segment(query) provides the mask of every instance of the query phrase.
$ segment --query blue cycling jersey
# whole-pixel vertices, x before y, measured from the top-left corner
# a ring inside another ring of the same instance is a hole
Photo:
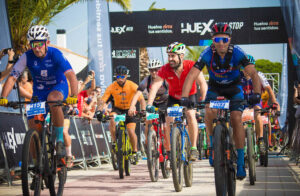
[[[35,56],[32,50],[27,51],[21,56],[19,60],[15,65],[10,75],[17,78],[21,75],[25,68],[27,66],[32,76],[33,80],[33,92],[47,92],[57,85],[62,84],[67,85],[67,81],[64,74],[68,71],[72,71],[72,67],[68,61],[58,49],[52,47],[48,47],[47,55],[43,58],[39,58]]]
[[[239,83],[240,79],[240,66],[246,67],[246,66],[250,64],[246,54],[241,48],[237,46],[231,45],[232,49],[231,53],[228,52],[225,56],[223,60],[212,47],[214,46],[211,46],[205,49],[201,54],[198,60],[195,64],[194,66],[200,70],[202,70],[206,65],[208,70],[210,83],[217,84],[221,86],[224,85],[230,85],[235,83]],[[228,65],[226,65],[227,60],[228,58]]]

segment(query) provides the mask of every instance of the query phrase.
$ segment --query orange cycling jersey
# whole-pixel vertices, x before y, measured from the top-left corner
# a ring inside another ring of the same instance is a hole
[[[133,97],[137,91],[138,85],[135,83],[129,80],[126,80],[125,84],[122,86],[119,85],[116,81],[111,84],[111,85],[107,87],[105,92],[102,98],[102,100],[106,103],[112,95],[114,102],[114,107],[123,110],[128,110],[132,101]],[[143,94],[139,97],[139,101],[142,97],[143,99]]]

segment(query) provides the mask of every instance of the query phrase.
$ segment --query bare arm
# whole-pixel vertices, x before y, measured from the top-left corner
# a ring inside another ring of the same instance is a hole
[[[7,63],[6,69],[2,72],[1,71],[1,76],[0,81],[4,80],[9,74],[10,73],[12,69],[14,64],[12,63]],[[9,49],[11,50],[8,50],[8,61],[12,61],[14,60],[13,58],[15,53],[14,53],[13,49]]]
[[[21,86],[19,86],[19,92],[21,96],[25,98],[30,99],[32,98],[32,94],[27,91]]]
[[[139,98],[142,94],[142,92],[138,90],[135,94],[131,102],[131,104],[129,110],[134,111],[135,111],[135,107],[137,102]]]
[[[78,82],[75,74],[74,71],[69,71],[65,73],[66,78],[67,78],[70,83],[71,91],[71,96],[77,96],[78,94]]]
[[[192,87],[193,82],[195,81],[200,74],[201,71],[198,69],[194,67],[192,67],[187,76],[184,82],[184,84],[182,90],[182,97],[188,97],[189,95],[189,93]]]
[[[300,100],[296,97],[298,97],[298,89],[294,87],[294,91],[295,89],[294,94],[294,103],[300,105]]]
[[[266,86],[265,88],[268,92],[270,96],[272,103],[276,103],[278,105],[277,110],[280,111],[280,106],[277,101],[276,98],[276,97],[271,87],[272,86]]]
[[[208,86],[205,79],[202,70],[199,75],[196,79],[196,81],[200,88],[200,101],[206,100],[205,99],[208,88]]]
[[[3,88],[2,92],[1,97],[7,97],[10,93],[14,85],[17,80],[15,77],[11,76],[9,76],[3,87]]]
[[[261,94],[261,84],[260,79],[255,68],[255,65],[251,64],[245,67],[245,72],[251,77],[253,84],[254,92],[257,93]]]
[[[162,85],[163,83],[163,79],[161,77],[157,76],[153,82],[151,86],[150,91],[148,96],[148,100],[147,104],[150,105],[152,105],[155,98],[157,92]]]
[[[139,102],[141,107],[141,110],[146,110],[146,102],[142,93],[139,98]]]

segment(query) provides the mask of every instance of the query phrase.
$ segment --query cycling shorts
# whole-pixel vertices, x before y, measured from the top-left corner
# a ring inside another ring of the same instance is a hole
[[[42,101],[47,101],[48,95],[53,91],[59,91],[63,96],[63,100],[65,100],[68,96],[68,84],[66,83],[59,83],[52,88],[48,90],[46,90],[40,91],[42,90],[33,91],[33,95],[31,96],[35,96],[38,97],[38,100],[44,102]],[[44,118],[46,119],[46,117],[50,109],[47,103],[46,106],[46,114],[44,114]],[[33,118],[34,118],[34,116],[30,116],[26,118],[29,120]]]
[[[181,105],[180,100],[175,98],[171,96],[168,97],[167,107],[171,107],[175,105],[173,104],[176,104]],[[192,103],[196,103],[197,97],[197,96],[195,93],[194,95],[191,95],[190,94],[189,99]]]
[[[219,87],[209,86],[206,97],[206,99],[205,101],[215,100],[220,96],[224,96],[226,99],[231,100],[243,100],[244,98],[243,90],[241,85],[233,85],[235,86],[223,87]],[[243,112],[244,108],[244,107],[241,103],[237,102],[231,102],[229,107],[230,111],[239,111]]]

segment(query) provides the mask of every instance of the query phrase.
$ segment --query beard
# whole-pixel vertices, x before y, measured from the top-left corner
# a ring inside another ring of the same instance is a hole
[[[180,63],[176,63],[175,61],[171,61],[169,62],[172,69],[173,68],[175,70],[176,70],[180,67]]]

